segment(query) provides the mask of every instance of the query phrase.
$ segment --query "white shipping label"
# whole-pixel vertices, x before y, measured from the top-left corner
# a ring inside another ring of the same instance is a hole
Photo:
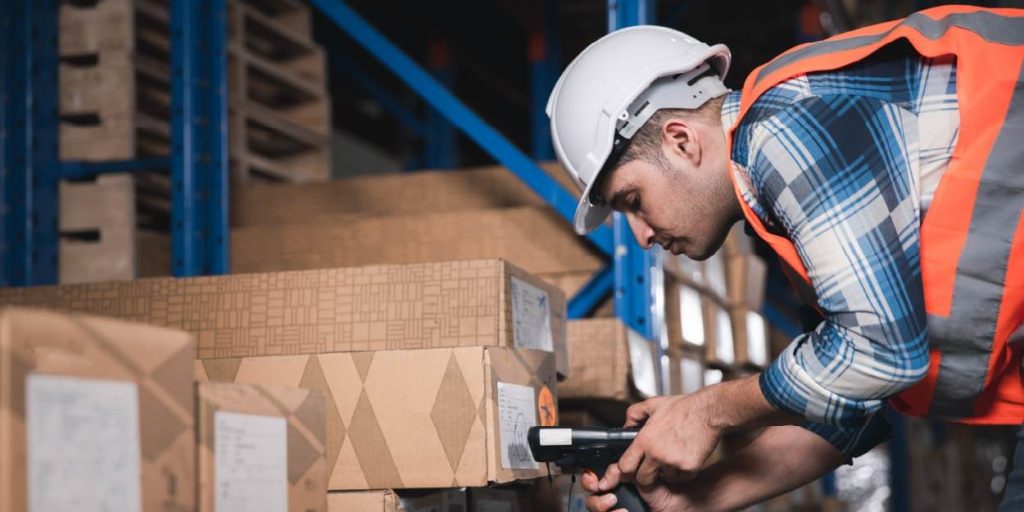
[[[287,468],[287,425],[286,418],[218,411],[214,413],[215,497],[216,512],[288,512]]]
[[[141,457],[137,384],[133,382],[33,374],[29,374],[26,384],[26,416],[29,510],[34,512],[103,511],[111,510],[132,512],[141,510]]]
[[[535,397],[535,391],[533,387],[500,382],[497,383],[500,432],[499,439],[503,468],[512,469],[534,469],[538,467],[533,457],[528,444],[527,437],[529,428],[537,425],[537,413]]]
[[[550,352],[554,351],[550,312],[549,297],[545,291],[527,282],[511,276],[512,315],[514,342],[516,348],[536,349]]]
[[[681,329],[682,336],[685,341],[693,344],[703,346],[705,342],[705,334],[703,322],[703,311],[699,292],[692,288],[681,286],[679,290],[680,317],[682,322]]]
[[[682,394],[691,394],[700,390],[704,384],[704,369],[702,364],[699,360],[686,357],[680,360],[681,390]]]
[[[716,324],[717,335],[715,349],[716,355],[721,362],[728,364],[732,364],[735,359],[731,320],[727,311],[719,308],[716,311]]]
[[[657,377],[652,343],[642,336],[631,329],[627,329],[627,337],[631,367],[631,372],[634,386],[643,397],[648,398],[658,394]]]
[[[766,366],[768,361],[767,334],[767,330],[762,316],[752,311],[748,311],[746,316],[747,322],[747,352],[749,361],[755,365]]]

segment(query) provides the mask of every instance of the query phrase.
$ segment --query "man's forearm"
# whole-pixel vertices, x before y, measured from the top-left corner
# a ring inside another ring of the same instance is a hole
[[[686,484],[686,494],[696,503],[701,504],[700,510],[721,511],[734,510],[752,505],[814,481],[844,462],[844,456],[830,444],[819,436],[803,428],[795,426],[775,426],[767,429],[749,444],[734,454],[710,466],[699,473],[696,479]]]
[[[724,431],[779,425],[794,425],[801,424],[807,420],[777,409],[769,403],[762,393],[759,382],[759,374],[750,376],[709,387],[703,390],[709,422],[713,428]]]

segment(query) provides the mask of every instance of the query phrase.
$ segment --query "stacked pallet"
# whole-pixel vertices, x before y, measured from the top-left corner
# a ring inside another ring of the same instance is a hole
[[[167,156],[170,148],[170,69],[169,4],[166,0],[98,0],[94,2],[62,2],[60,13],[60,155],[63,160],[110,161]],[[310,11],[304,3],[291,0],[234,0],[229,3],[228,35],[229,131],[231,177],[234,184],[261,181],[309,182],[327,180],[330,174],[330,102],[326,89],[323,50],[311,40]],[[111,209],[108,214],[119,226],[131,219],[144,230],[168,231],[170,210],[170,182],[165,172],[135,173],[134,203],[117,217]],[[61,282],[137,277],[141,275],[73,274]],[[132,259],[131,253],[120,253],[115,257]],[[155,238],[158,247],[167,246],[166,241]],[[75,262],[72,266],[81,267],[90,263]]]

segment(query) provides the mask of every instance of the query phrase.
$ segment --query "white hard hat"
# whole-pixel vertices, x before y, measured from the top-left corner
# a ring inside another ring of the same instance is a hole
[[[727,73],[731,57],[728,47],[720,44],[709,46],[679,31],[657,26],[635,26],[611,32],[590,45],[569,64],[552,91],[546,109],[550,122],[554,149],[561,163],[583,192],[574,217],[574,229],[582,235],[598,227],[610,213],[611,207],[602,201],[592,201],[592,188],[615,150],[614,160],[618,158],[634,134],[657,110],[665,108],[695,109],[710,99],[729,92],[721,81]]]

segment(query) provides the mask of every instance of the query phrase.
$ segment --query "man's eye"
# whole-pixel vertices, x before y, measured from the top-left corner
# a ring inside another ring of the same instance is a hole
[[[634,195],[631,199],[629,203],[629,207],[631,211],[636,212],[640,210],[641,206],[641,200],[639,195]]]

